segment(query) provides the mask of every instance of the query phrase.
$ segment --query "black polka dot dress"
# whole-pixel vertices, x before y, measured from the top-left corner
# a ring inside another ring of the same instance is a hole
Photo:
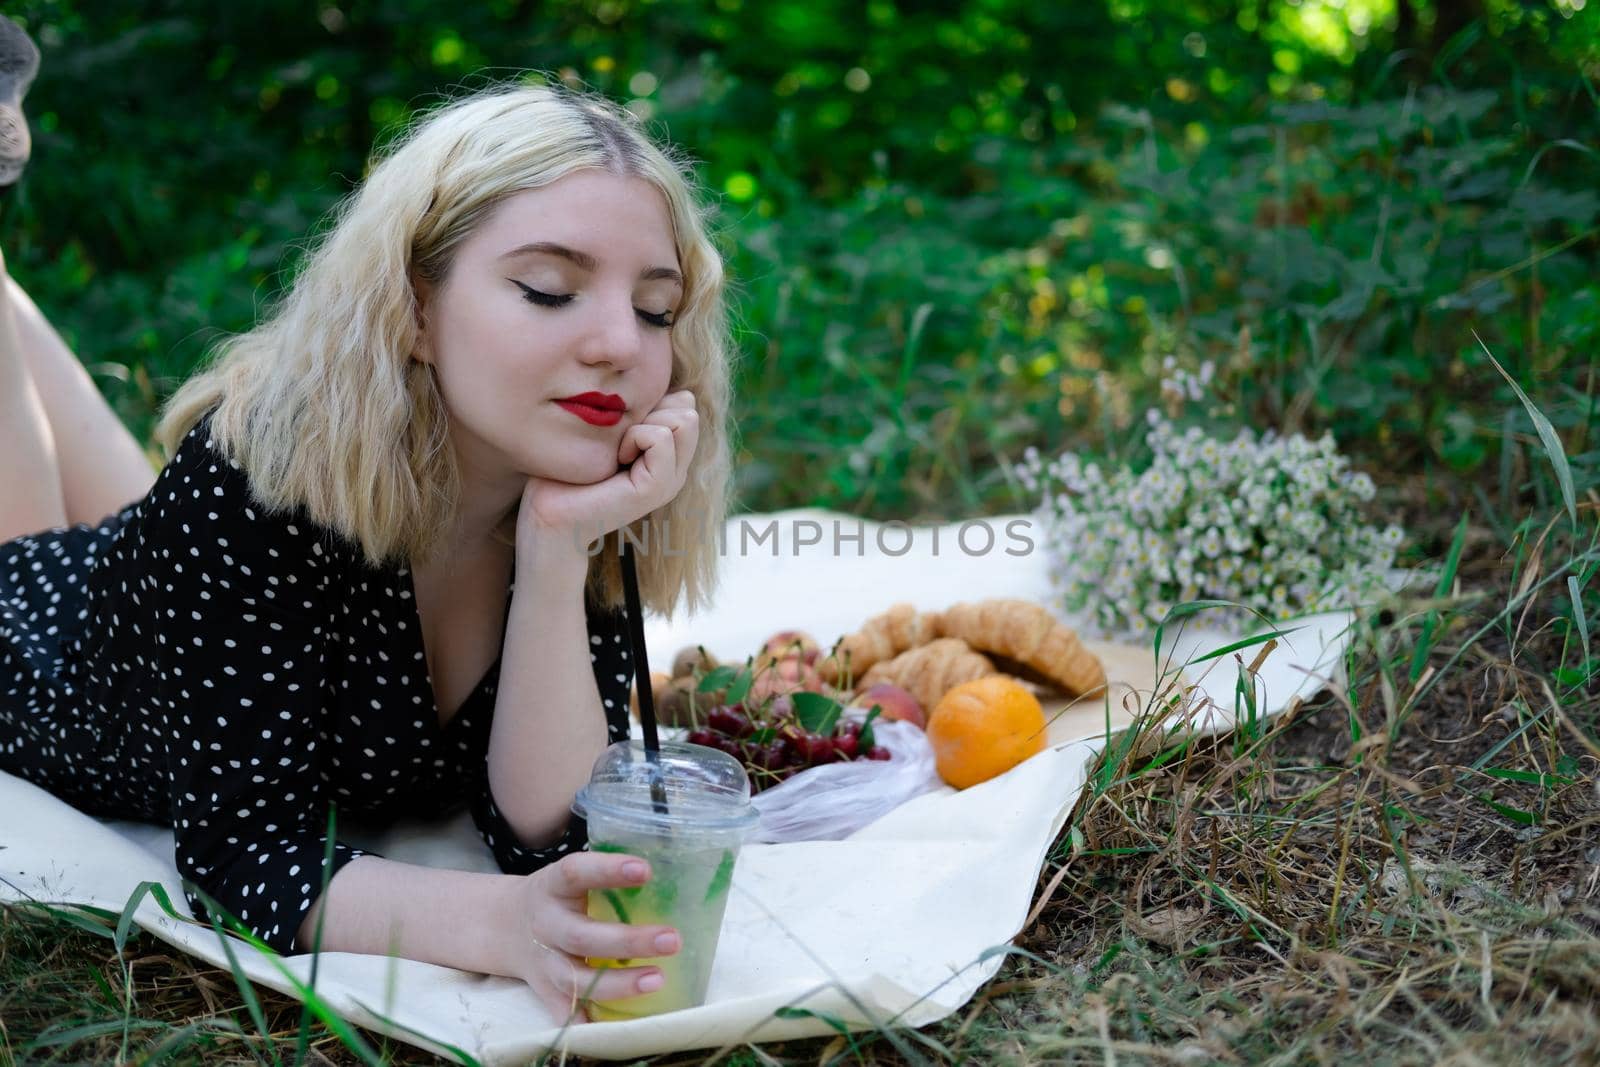
[[[0,769],[30,780],[93,816],[147,820],[173,827],[178,872],[282,954],[311,950],[295,938],[305,914],[335,871],[364,852],[333,838],[332,865],[324,870],[330,812],[380,824],[403,816],[436,817],[466,805],[502,871],[526,874],[586,845],[586,824],[574,814],[562,839],[544,848],[525,848],[495,805],[487,775],[487,751],[501,659],[497,658],[448,724],[438,723],[409,567],[373,568],[351,542],[297,513],[269,515],[253,497],[243,471],[212,444],[206,418],[192,428],[148,495],[95,525],[82,523],[0,543]],[[613,742],[628,737],[631,669],[625,611],[588,609],[591,659]],[[202,900],[185,884],[189,905],[204,918]]]

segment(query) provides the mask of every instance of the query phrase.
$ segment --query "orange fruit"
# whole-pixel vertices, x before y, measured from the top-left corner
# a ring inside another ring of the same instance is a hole
[[[935,753],[937,773],[949,784],[961,790],[1000,775],[1043,749],[1046,741],[1046,720],[1038,699],[1026,688],[1006,675],[994,674],[961,684],[948,691],[938,702],[928,720],[926,735]]]

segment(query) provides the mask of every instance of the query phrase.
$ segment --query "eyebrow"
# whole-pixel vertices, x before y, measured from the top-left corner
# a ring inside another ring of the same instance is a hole
[[[593,272],[598,266],[597,260],[589,254],[554,242],[533,242],[518,246],[500,256],[502,260],[516,258],[532,254],[546,254],[566,259],[586,271]],[[675,269],[663,266],[656,266],[642,271],[639,281],[650,281],[660,279],[672,280],[681,287],[685,284],[682,275]]]

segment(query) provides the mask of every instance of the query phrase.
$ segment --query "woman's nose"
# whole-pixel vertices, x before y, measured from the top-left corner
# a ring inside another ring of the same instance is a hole
[[[584,360],[595,363],[607,362],[620,369],[633,366],[640,354],[642,343],[642,326],[634,309],[631,298],[595,301],[597,309],[584,338],[582,351]]]

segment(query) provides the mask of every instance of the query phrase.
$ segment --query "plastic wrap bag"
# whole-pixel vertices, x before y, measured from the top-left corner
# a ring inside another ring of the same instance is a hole
[[[872,725],[876,743],[891,752],[890,760],[855,760],[810,768],[751,798],[762,819],[751,840],[765,843],[843,839],[913,797],[941,786],[932,749],[922,729],[910,723],[879,718]]]

